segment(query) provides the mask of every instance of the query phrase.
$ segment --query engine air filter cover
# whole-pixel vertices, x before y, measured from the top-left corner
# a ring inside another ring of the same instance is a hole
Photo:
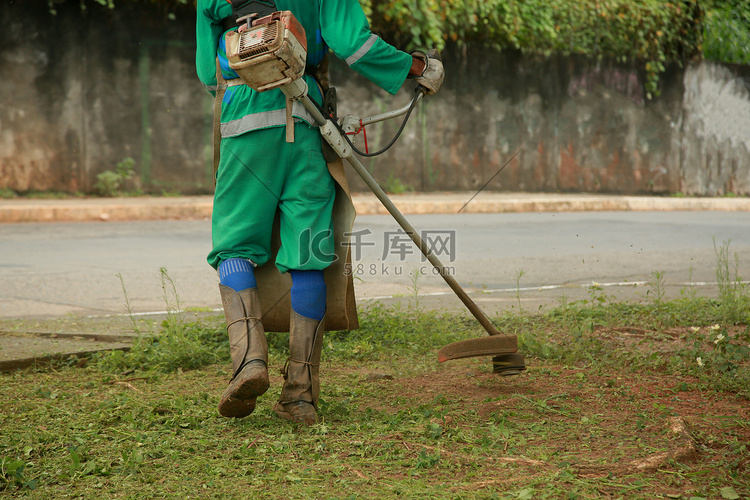
[[[306,62],[306,39],[304,30],[290,11],[280,11],[254,22],[252,27],[239,31],[229,31],[226,35],[226,48],[229,65],[248,86],[260,92],[280,87],[303,76]]]

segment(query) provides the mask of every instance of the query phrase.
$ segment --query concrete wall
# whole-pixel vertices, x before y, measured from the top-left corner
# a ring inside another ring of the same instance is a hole
[[[682,124],[680,147],[680,159],[682,190],[689,194],[720,195],[727,192],[750,194],[750,66],[732,66],[706,63],[688,67],[684,74],[684,84]]]
[[[669,68],[662,81],[662,96],[650,101],[644,99],[643,75],[637,67],[574,57],[531,58],[517,53],[486,50],[447,51],[444,56],[447,73],[445,88],[418,108],[396,146],[385,155],[363,161],[378,180],[396,179],[418,190],[474,190],[495,176],[485,189],[519,191],[577,191],[627,193],[750,194],[750,69],[704,62]],[[93,5],[82,15],[77,1],[69,0],[57,5],[58,16],[50,16],[46,0],[17,0],[0,4],[0,177],[0,188],[91,192],[97,173],[110,169],[126,157],[134,158],[144,185],[151,191],[211,192],[211,100],[196,79],[194,68],[194,13],[185,9],[174,22],[155,9],[121,2],[113,12]],[[340,93],[340,114],[370,115],[407,103],[412,93],[404,89],[394,98],[350,71],[340,62],[333,62],[332,81]],[[386,144],[399,123],[368,126],[367,134],[371,149]],[[367,190],[362,182],[352,177],[354,189]],[[503,172],[494,175],[517,152]]]
[[[672,192],[680,190],[679,161],[672,122],[680,118],[682,95],[681,72],[673,68],[664,76],[662,98],[644,103],[642,77],[636,69],[604,63],[597,64],[583,58],[559,56],[537,60],[514,53],[476,50],[464,55],[448,52],[444,58],[449,71],[444,88],[439,95],[429,99],[408,130],[407,138],[386,161],[373,162],[373,171],[387,177],[384,168],[419,190],[473,190],[485,184],[518,151],[517,156],[490,183],[486,189],[533,191],[577,191],[634,193],[649,192]],[[356,86],[348,84],[340,89],[344,96],[355,95],[354,103],[365,101],[364,85],[358,81]],[[379,96],[372,112],[388,99]]]
[[[195,77],[194,62],[195,45],[194,22],[186,16],[179,22],[167,22],[164,14],[154,10],[136,10],[132,3],[121,2],[113,12],[87,1],[90,10],[83,15],[76,0],[56,5],[58,16],[51,16],[45,0],[24,0],[0,4],[0,121],[0,186],[22,191],[33,190],[90,191],[98,173],[111,168],[128,156],[134,158],[143,181],[157,191],[162,189],[192,192],[208,191],[212,187],[208,159],[211,127],[210,102]]]

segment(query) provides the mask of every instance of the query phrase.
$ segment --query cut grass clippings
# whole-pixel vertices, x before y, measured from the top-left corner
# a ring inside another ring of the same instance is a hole
[[[277,419],[271,408],[280,391],[287,336],[269,332],[271,390],[260,399],[255,413],[242,420],[220,418],[215,405],[230,375],[228,345],[219,316],[192,322],[171,318],[158,336],[143,336],[129,352],[100,355],[81,368],[59,365],[2,374],[4,405],[0,418],[0,494],[23,498],[473,498],[531,499],[558,498],[746,498],[750,493],[750,426],[748,298],[739,294],[729,310],[720,302],[692,297],[646,304],[623,304],[594,300],[564,305],[540,315],[509,313],[493,319],[506,332],[517,333],[529,370],[516,377],[497,377],[488,358],[436,363],[435,351],[447,343],[485,334],[473,319],[460,315],[377,305],[362,311],[360,330],[326,334],[321,377],[320,424],[305,429]]]

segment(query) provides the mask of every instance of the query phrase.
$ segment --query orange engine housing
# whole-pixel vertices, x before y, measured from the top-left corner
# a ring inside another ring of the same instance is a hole
[[[261,92],[280,87],[303,76],[306,64],[307,41],[304,29],[294,16],[291,11],[279,11],[253,22],[251,27],[228,32],[225,36],[227,57],[231,68],[235,70],[243,81],[256,91]]]

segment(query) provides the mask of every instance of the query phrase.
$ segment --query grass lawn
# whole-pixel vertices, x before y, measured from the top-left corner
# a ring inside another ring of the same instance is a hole
[[[30,498],[494,498],[511,499],[606,498],[734,499],[750,497],[750,328],[750,303],[743,287],[730,290],[717,301],[686,294],[682,299],[664,302],[656,284],[649,303],[614,303],[593,288],[590,299],[535,313],[517,311],[492,318],[500,330],[517,334],[529,368],[519,376],[501,377],[493,373],[489,357],[437,363],[435,353],[444,344],[485,334],[472,317],[424,310],[412,302],[402,307],[372,306],[362,311],[359,331],[327,333],[321,370],[320,423],[307,429],[277,419],[271,409],[280,391],[288,334],[269,333],[271,389],[259,402],[255,413],[242,420],[220,418],[216,410],[218,398],[229,377],[228,344],[219,315],[188,322],[178,312],[167,318],[156,336],[145,336],[128,352],[111,352],[83,360],[74,359],[2,375],[3,407],[0,417],[0,496]]]

